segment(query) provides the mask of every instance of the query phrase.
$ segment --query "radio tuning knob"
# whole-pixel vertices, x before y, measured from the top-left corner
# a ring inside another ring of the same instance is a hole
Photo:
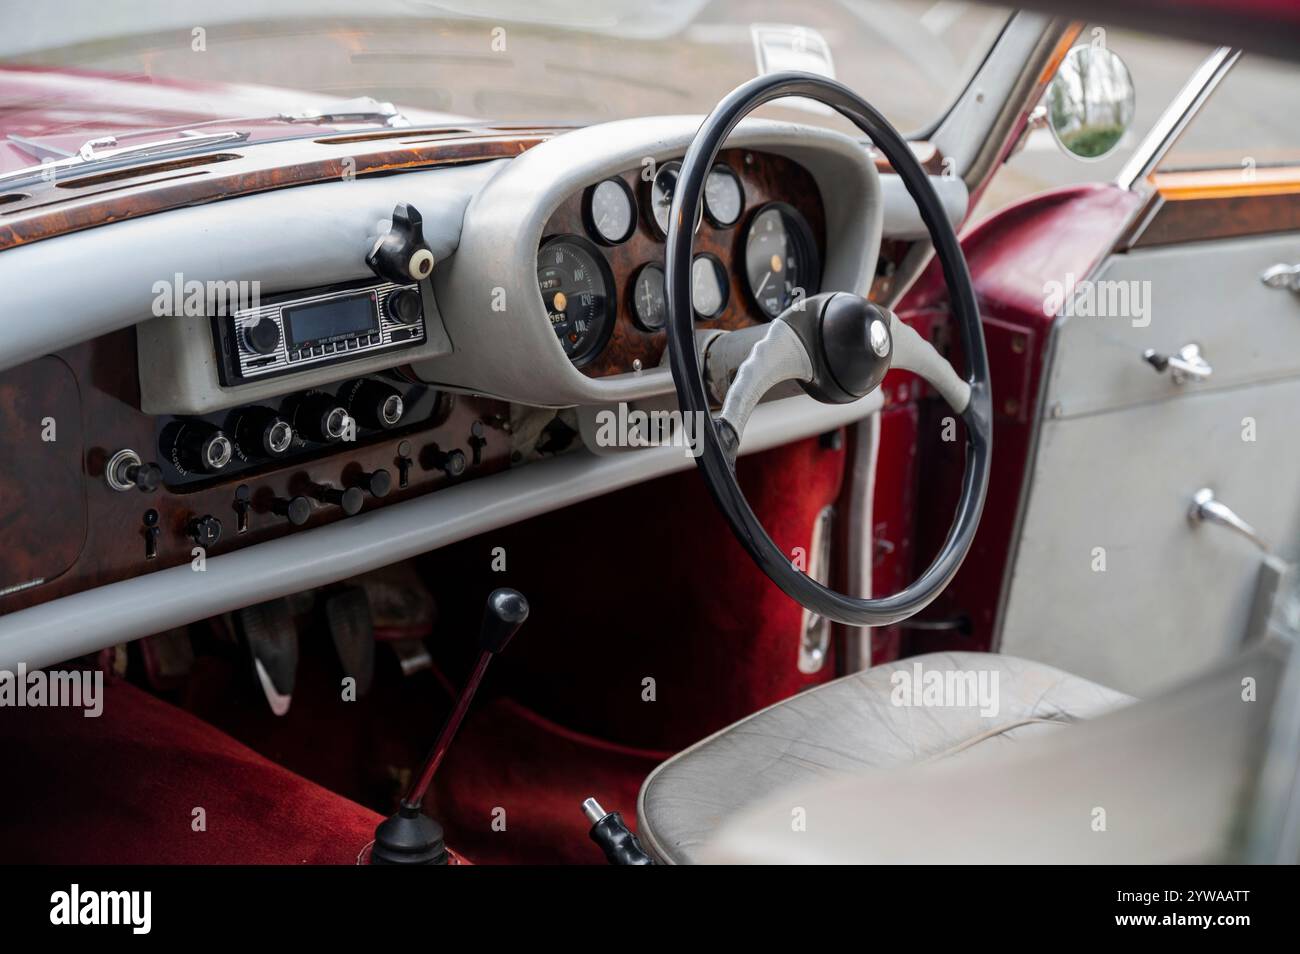
[[[267,407],[251,407],[240,412],[234,428],[236,443],[246,458],[276,458],[284,455],[292,445],[294,433],[292,426],[275,411]]]
[[[405,412],[405,406],[402,394],[395,388],[379,380],[367,379],[358,383],[353,391],[349,406],[352,415],[363,425],[369,428],[383,430],[393,428],[400,423]]]
[[[218,428],[206,422],[196,421],[185,424],[177,435],[176,454],[181,465],[192,472],[212,474],[221,471],[231,460],[233,448],[229,438]]]
[[[323,392],[314,392],[303,397],[296,407],[293,414],[293,425],[295,430],[312,440],[321,443],[332,443],[344,436],[351,419],[346,409],[332,396]]]
[[[258,354],[267,355],[275,353],[279,346],[281,334],[278,324],[270,318],[264,317],[255,319],[243,325],[241,336],[244,345],[248,350]]]
[[[419,292],[412,288],[400,288],[390,293],[386,300],[385,306],[389,318],[398,323],[404,325],[414,324],[421,316],[421,301]]]

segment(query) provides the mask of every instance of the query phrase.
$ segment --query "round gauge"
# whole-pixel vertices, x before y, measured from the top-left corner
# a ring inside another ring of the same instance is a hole
[[[545,242],[539,251],[537,271],[539,289],[553,328],[566,354],[577,366],[591,359],[605,343],[614,324],[615,306],[613,278],[603,256],[593,244],[577,235],[563,235]]]
[[[745,238],[745,267],[749,288],[755,302],[767,318],[775,318],[793,303],[797,296],[807,297],[817,292],[820,278],[820,270],[816,247],[806,220],[793,207],[780,203],[771,203],[758,211],[751,220]]]
[[[680,161],[670,161],[659,167],[649,189],[649,202],[653,219],[661,237],[666,237],[669,225],[673,198],[681,165]],[[698,229],[702,215],[702,209],[697,212],[695,227]]]
[[[735,225],[740,218],[744,204],[743,188],[739,178],[730,167],[722,163],[714,164],[706,179],[704,194],[704,209],[711,222],[717,227],[726,228]]]
[[[667,316],[666,303],[665,275],[663,269],[655,264],[648,264],[643,266],[637,274],[633,288],[633,314],[635,323],[645,331],[654,332],[662,330],[665,325]]]
[[[587,190],[584,197],[583,212],[585,223],[592,237],[607,245],[618,245],[632,236],[637,221],[635,201],[631,188],[620,178],[614,177],[602,181]]]
[[[725,307],[728,296],[728,283],[726,274],[720,262],[711,255],[706,253],[695,256],[692,266],[692,302],[697,320],[709,320],[717,317]]]

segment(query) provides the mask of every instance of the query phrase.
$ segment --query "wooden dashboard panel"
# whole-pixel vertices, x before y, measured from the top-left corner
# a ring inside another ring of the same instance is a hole
[[[135,333],[130,328],[0,374],[0,422],[8,444],[20,441],[24,447],[5,446],[5,481],[0,488],[0,615],[62,596],[157,570],[192,563],[195,543],[187,531],[191,518],[212,515],[223,523],[222,537],[204,554],[209,557],[348,517],[336,506],[316,503],[306,524],[299,528],[267,509],[271,498],[307,495],[312,484],[347,485],[358,474],[384,468],[393,475],[393,488],[386,498],[367,497],[361,513],[509,467],[510,437],[502,428],[508,419],[508,405],[484,398],[447,395],[449,407],[428,425],[332,446],[324,455],[285,464],[270,463],[250,473],[215,479],[192,490],[161,487],[152,493],[110,490],[103,478],[104,464],[114,451],[129,446],[149,462],[159,459],[155,418],[139,412]],[[459,447],[472,462],[460,478],[448,478],[433,461],[434,444],[443,452]],[[237,533],[236,489],[243,483],[252,493],[246,532]],[[398,487],[399,444],[409,441],[409,485]],[[156,557],[146,559],[147,512],[157,516]],[[57,443],[40,443],[43,419],[57,422]],[[472,426],[483,424],[478,465],[473,464]],[[68,467],[47,461],[53,446]]]
[[[753,302],[744,273],[744,238],[747,225],[756,211],[769,202],[782,201],[794,207],[806,218],[812,230],[820,260],[825,258],[825,216],[821,196],[812,175],[791,159],[754,150],[729,149],[721,152],[717,160],[730,166],[740,178],[746,204],[737,224],[719,229],[705,216],[695,236],[695,252],[711,253],[723,263],[731,282],[726,307],[717,319],[696,322],[698,327],[732,330],[762,323],[766,318]],[[648,215],[647,184],[636,169],[625,172],[620,176],[632,189],[638,205],[638,223],[633,235],[619,246],[599,246],[613,272],[618,306],[614,328],[603,350],[579,370],[593,378],[634,371],[634,360],[646,368],[658,365],[666,345],[666,331],[644,332],[632,319],[632,297],[635,274],[644,264],[665,264],[665,244]],[[546,238],[561,234],[577,234],[590,238],[583,220],[582,191],[566,199],[550,218],[543,233]]]

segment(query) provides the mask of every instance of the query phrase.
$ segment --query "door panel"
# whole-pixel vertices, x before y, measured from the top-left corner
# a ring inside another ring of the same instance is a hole
[[[1219,526],[1192,524],[1186,517],[1193,494],[1204,486],[1261,532],[1284,558],[1296,559],[1300,524],[1300,296],[1259,281],[1265,267],[1300,256],[1300,237],[1293,234],[1216,242],[1199,242],[1114,256],[1096,273],[1100,280],[1149,282],[1152,321],[1145,328],[1118,318],[1063,318],[1056,323],[1034,457],[1022,506],[1018,542],[999,617],[1001,651],[1038,659],[1127,692],[1146,694],[1203,669],[1241,644],[1249,618],[1262,554],[1251,542]],[[1146,347],[1170,352],[1191,341],[1200,345],[1214,372],[1208,380],[1179,385],[1141,360]]]

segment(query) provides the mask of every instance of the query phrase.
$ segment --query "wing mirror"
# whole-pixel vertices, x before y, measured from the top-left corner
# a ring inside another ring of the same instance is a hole
[[[1044,101],[1045,121],[1062,150],[1081,160],[1099,160],[1114,150],[1133,120],[1135,101],[1134,85],[1128,68],[1117,54],[1103,46],[1086,45],[1073,48],[1067,54],[1050,84]]]

